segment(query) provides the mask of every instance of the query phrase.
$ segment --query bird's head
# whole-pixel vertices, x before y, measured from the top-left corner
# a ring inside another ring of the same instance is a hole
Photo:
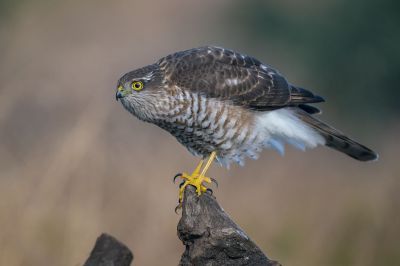
[[[158,65],[150,65],[124,74],[118,81],[116,95],[116,101],[120,100],[123,106],[130,112],[135,115],[140,119],[147,121],[154,119],[155,112],[154,108],[158,105],[163,89],[162,80],[162,76]]]

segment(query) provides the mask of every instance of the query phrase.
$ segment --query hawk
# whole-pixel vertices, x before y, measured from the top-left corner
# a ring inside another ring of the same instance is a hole
[[[154,124],[169,132],[195,156],[200,156],[202,160],[191,174],[184,173],[180,176],[185,180],[179,191],[179,200],[181,204],[184,188],[188,185],[194,185],[199,196],[207,190],[204,182],[211,183],[212,179],[204,175],[215,158],[221,165],[228,166],[233,162],[242,165],[246,157],[257,159],[262,148],[272,148],[283,154],[285,143],[290,144],[302,150],[324,145],[339,151],[361,161],[377,160],[378,156],[374,151],[351,139],[339,131],[316,118],[321,110],[309,104],[324,102],[323,98],[303,88],[291,84],[276,70],[252,57],[219,47],[207,46],[178,52],[172,54],[160,59],[155,63],[126,73],[119,80],[117,86],[116,99],[120,101],[124,108],[141,120]]]

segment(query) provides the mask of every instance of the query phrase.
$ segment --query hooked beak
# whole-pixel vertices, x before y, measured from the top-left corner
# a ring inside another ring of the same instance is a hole
[[[116,100],[117,101],[119,100],[117,99],[123,98],[123,97],[122,93],[117,91],[115,96]]]
[[[126,95],[124,95],[124,91],[122,86],[119,86],[117,89],[116,96],[115,94],[116,100],[117,102],[118,100],[118,99],[122,98]]]

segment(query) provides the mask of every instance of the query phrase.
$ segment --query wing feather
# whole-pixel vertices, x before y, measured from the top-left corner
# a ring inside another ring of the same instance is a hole
[[[175,85],[188,90],[200,93],[210,98],[214,98],[224,101],[228,101],[236,105],[260,111],[277,109],[283,107],[323,101],[321,97],[315,95],[304,89],[290,85],[285,78],[272,68],[263,64],[258,60],[250,56],[244,55],[219,47],[206,46],[176,53],[163,58],[157,62],[165,74],[167,82],[171,85]]]

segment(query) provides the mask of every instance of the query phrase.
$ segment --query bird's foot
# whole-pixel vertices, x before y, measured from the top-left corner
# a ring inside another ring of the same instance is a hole
[[[195,186],[197,195],[200,196],[207,191],[210,191],[212,194],[212,190],[206,187],[203,183],[207,183],[209,184],[213,182],[218,188],[218,184],[215,179],[205,176],[205,174],[208,169],[216,156],[216,152],[212,152],[208,160],[203,169],[201,169],[205,160],[201,160],[191,175],[186,173],[178,174],[174,177],[174,183],[177,177],[183,178],[183,182],[180,184],[178,205],[175,209],[175,212],[182,207],[182,204],[185,188],[189,185]]]
[[[179,202],[181,202],[183,198],[183,193],[186,187],[186,186],[191,185],[195,187],[196,188],[196,192],[199,196],[203,194],[203,193],[207,191],[207,187],[203,184],[206,183],[212,183],[211,178],[199,175],[190,175],[186,173],[182,173],[180,177],[184,180],[180,187],[179,192]]]
[[[182,204],[185,188],[189,185],[195,186],[197,195],[199,196],[206,192],[206,191],[210,191],[212,194],[212,190],[206,187],[205,182],[209,184],[214,183],[218,186],[218,184],[216,180],[212,178],[204,176],[200,171],[203,164],[203,161],[201,161],[192,174],[185,173],[181,173],[177,174],[174,178],[174,183],[177,177],[184,179],[183,180],[183,181],[180,185],[179,192],[179,196],[178,205],[175,210],[180,209]]]

